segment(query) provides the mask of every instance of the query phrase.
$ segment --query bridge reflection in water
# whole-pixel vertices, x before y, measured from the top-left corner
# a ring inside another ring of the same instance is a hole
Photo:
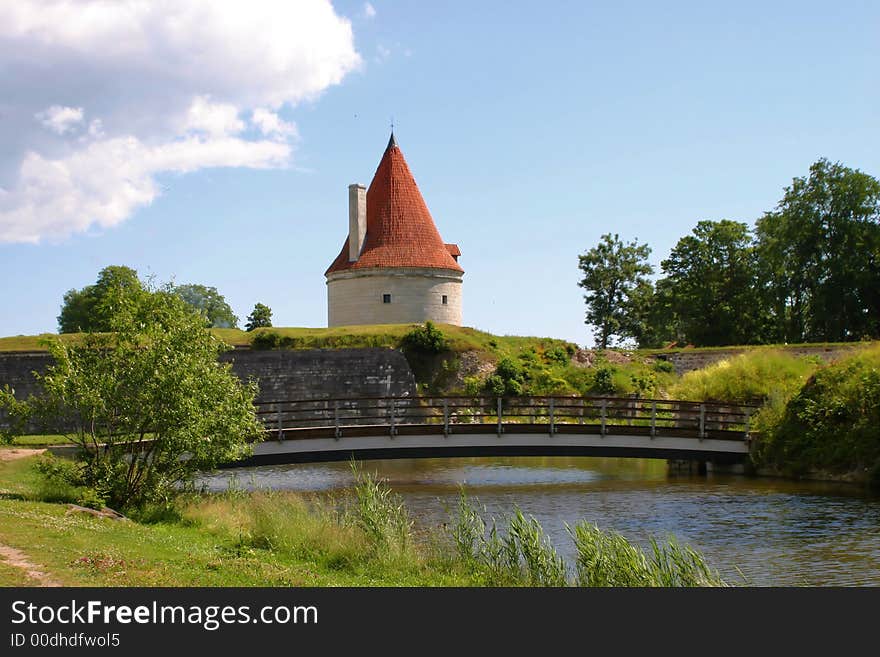
[[[224,467],[324,461],[472,456],[600,456],[677,459],[727,464],[743,463],[751,445],[749,422],[754,406],[623,397],[454,397],[351,398],[262,402],[257,405],[257,413],[266,428],[267,438],[254,446],[253,456]]]

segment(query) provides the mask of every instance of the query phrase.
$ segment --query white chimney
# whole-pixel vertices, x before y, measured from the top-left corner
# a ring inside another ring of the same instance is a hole
[[[358,260],[365,239],[367,218],[366,217],[366,187],[360,184],[352,184],[348,186],[349,192],[349,261],[354,262]]]

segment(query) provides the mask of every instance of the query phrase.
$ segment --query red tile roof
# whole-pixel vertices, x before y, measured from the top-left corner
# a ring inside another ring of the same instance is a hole
[[[461,253],[457,246],[444,244],[400,149],[392,136],[367,192],[367,231],[361,254],[357,261],[349,262],[349,246],[347,237],[338,256],[324,274],[351,269],[400,267],[438,268],[464,272],[452,255]]]

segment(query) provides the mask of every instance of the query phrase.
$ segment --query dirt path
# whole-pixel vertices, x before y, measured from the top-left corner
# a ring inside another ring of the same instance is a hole
[[[0,449],[0,462],[10,461],[36,455],[41,454],[47,450],[43,448],[39,449],[27,448],[11,448],[7,449]]]
[[[27,556],[21,551],[6,545],[0,543],[0,558],[13,567],[23,570],[28,578],[45,587],[57,587],[62,585],[56,581],[29,560]]]

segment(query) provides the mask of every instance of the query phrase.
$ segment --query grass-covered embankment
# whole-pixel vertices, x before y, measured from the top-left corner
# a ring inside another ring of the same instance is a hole
[[[872,347],[818,369],[782,407],[767,407],[763,413],[762,439],[754,455],[756,464],[792,476],[799,476],[823,474],[864,481],[874,486],[880,486],[880,347]]]
[[[66,504],[47,502],[31,458],[0,463],[0,544],[22,551],[56,583],[75,586],[324,586],[696,586],[724,584],[698,554],[673,542],[655,545],[648,554],[616,534],[605,533],[585,523],[571,529],[578,555],[576,564],[566,565],[548,542],[538,522],[514,510],[506,525],[488,527],[480,512],[462,496],[461,505],[446,531],[417,527],[398,498],[387,487],[362,473],[352,494],[337,498],[312,498],[292,493],[263,491],[248,493],[234,490],[214,495],[184,494],[160,514],[140,511],[140,520],[115,520],[69,511]],[[0,560],[0,585],[24,585],[22,572]]]

